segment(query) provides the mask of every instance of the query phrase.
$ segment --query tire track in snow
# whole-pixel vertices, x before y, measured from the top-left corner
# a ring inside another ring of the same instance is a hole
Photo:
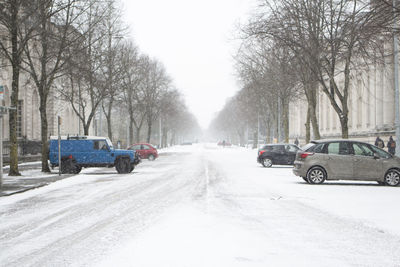
[[[0,257],[1,262],[10,266],[33,265],[39,266],[54,265],[84,264],[90,262],[101,256],[116,243],[120,242],[126,235],[134,235],[150,225],[160,217],[170,208],[183,200],[188,199],[198,191],[198,176],[201,172],[196,155],[192,156],[185,155],[184,164],[178,161],[173,171],[166,173],[146,173],[145,175],[135,174],[132,181],[124,181],[121,175],[118,181],[102,182],[101,190],[94,190],[92,198],[76,200],[72,204],[55,211],[42,218],[34,217],[34,223],[9,227],[7,232],[3,228],[1,241],[3,255],[9,254],[9,258]],[[45,201],[34,200],[41,204],[35,208],[42,208]],[[103,192],[102,197],[94,197],[97,192]],[[106,188],[114,183],[118,183],[114,188]],[[26,211],[30,210],[30,206],[23,205]],[[81,256],[83,251],[87,251],[89,255]],[[119,183],[128,187],[121,189]],[[41,227],[40,224],[46,224],[46,227]],[[176,156],[170,159],[176,161]],[[36,247],[31,243],[37,243]]]

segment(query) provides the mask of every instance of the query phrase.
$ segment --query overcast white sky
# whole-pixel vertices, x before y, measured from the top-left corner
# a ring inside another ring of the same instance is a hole
[[[184,94],[186,102],[192,113],[197,117],[200,124],[203,128],[207,128],[214,115],[223,107],[227,98],[239,90],[234,73],[232,56],[235,51],[233,38],[235,33],[235,26],[239,21],[244,22],[255,4],[256,0],[122,0],[124,7],[124,21],[131,27],[131,35],[141,51],[161,61],[174,81],[178,89]]]

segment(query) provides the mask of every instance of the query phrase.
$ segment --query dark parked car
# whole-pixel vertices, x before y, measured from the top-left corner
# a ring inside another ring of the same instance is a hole
[[[385,184],[391,186],[396,186],[400,184],[400,158],[393,156],[387,152],[373,145],[367,143],[356,141],[339,139],[341,140],[327,140],[313,141],[302,148],[305,151],[298,151],[293,170],[294,174],[301,177],[307,182],[311,184],[320,184],[327,180],[357,180],[376,181],[380,184]]]
[[[141,159],[147,159],[151,161],[155,160],[158,156],[158,154],[157,150],[153,145],[146,143],[138,143],[140,144],[135,144],[128,148],[128,150],[135,150],[139,155]]]
[[[270,167],[273,165],[293,165],[297,152],[300,148],[293,144],[268,144],[259,149],[258,154],[257,161],[265,167]]]

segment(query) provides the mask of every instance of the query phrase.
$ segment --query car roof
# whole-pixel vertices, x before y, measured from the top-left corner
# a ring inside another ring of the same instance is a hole
[[[271,146],[286,145],[294,145],[296,144],[286,143],[281,143],[275,144],[276,143],[272,144],[266,144],[263,146]]]
[[[323,143],[338,142],[353,142],[362,143],[369,144],[367,143],[362,141],[349,139],[322,139],[318,140],[311,140],[310,143],[319,144]]]
[[[65,136],[60,136],[61,138],[61,140],[103,140],[107,139],[107,137],[91,136],[80,136],[72,135],[69,135]],[[50,136],[50,140],[58,140],[58,136]]]
[[[134,143],[136,144],[132,144],[131,146],[138,145],[145,145],[154,146],[152,144],[146,143]]]

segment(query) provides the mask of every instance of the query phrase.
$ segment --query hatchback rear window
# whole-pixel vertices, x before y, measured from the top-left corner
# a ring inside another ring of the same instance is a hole
[[[312,148],[312,152],[319,153],[324,153],[323,151],[325,144],[318,144],[316,145]]]
[[[272,150],[272,146],[264,146],[262,149],[262,150],[271,151]]]
[[[301,150],[305,151],[312,152],[312,149],[317,145],[314,143],[309,143],[305,145],[306,146],[301,147]]]

